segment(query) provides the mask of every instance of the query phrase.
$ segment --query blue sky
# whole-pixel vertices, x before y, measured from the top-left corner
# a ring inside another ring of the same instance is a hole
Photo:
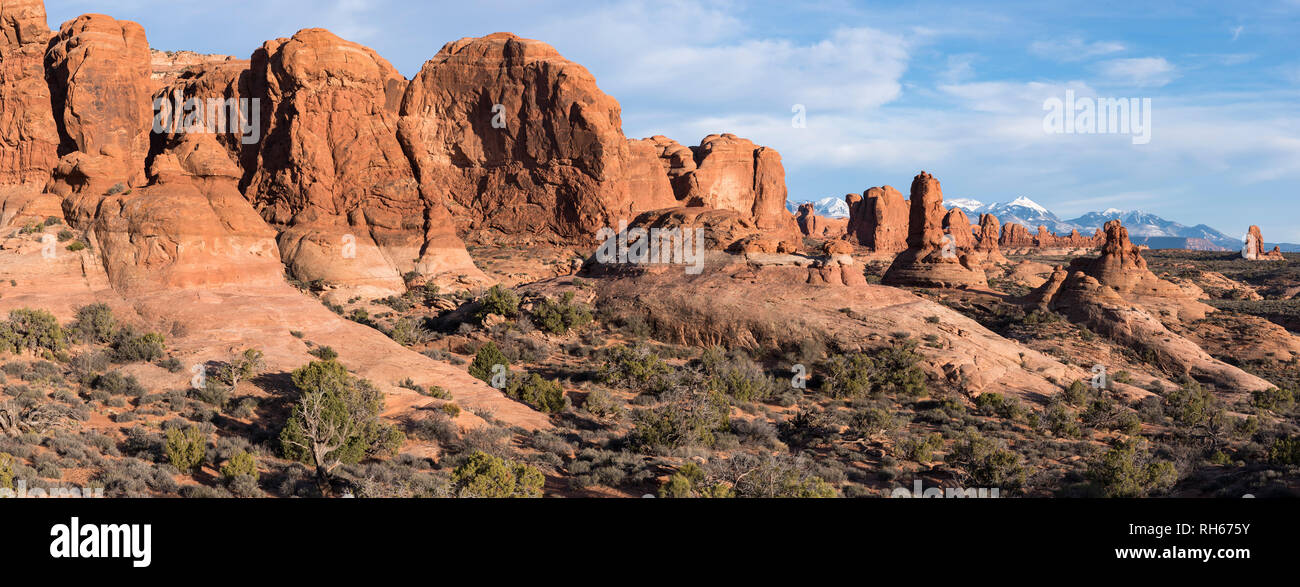
[[[447,41],[505,30],[547,42],[594,73],[602,89],[621,101],[625,133],[632,138],[664,133],[689,146],[711,132],[732,132],[778,149],[784,157],[791,200],[819,199],[886,184],[904,188],[922,168],[942,180],[947,198],[964,197],[990,202],[1028,196],[1067,218],[1105,208],[1142,209],[1188,225],[1205,223],[1234,236],[1259,223],[1268,241],[1300,242],[1300,38],[1300,0],[1264,0],[1257,2],[968,2],[733,1],[685,0],[400,2],[393,0],[236,0],[219,3],[134,0],[107,2],[49,0],[47,8],[52,26],[85,12],[103,12],[144,24],[153,47],[247,56],[263,41],[316,25],[375,48],[410,78]],[[1151,142],[1136,146],[1126,134],[1052,134],[1043,130],[1044,102],[1069,90],[1082,97],[1151,98]],[[806,108],[806,127],[792,125],[792,107]]]

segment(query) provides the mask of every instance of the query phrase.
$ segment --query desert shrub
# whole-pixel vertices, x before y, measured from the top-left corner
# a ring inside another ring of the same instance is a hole
[[[65,249],[70,252],[78,252],[85,249],[89,246],[82,240],[76,240],[66,246]]]
[[[203,462],[206,451],[206,436],[195,427],[188,427],[183,430],[177,427],[167,428],[165,433],[164,452],[169,463],[177,469],[183,472],[191,472],[199,467]]]
[[[259,474],[255,457],[250,453],[246,451],[241,451],[231,456],[220,468],[223,478],[229,482],[240,476],[246,476],[251,478],[255,482],[259,478]]]
[[[322,480],[338,464],[355,464],[366,458],[375,458],[395,453],[404,441],[404,435],[378,417],[384,406],[384,395],[367,381],[353,378],[343,366],[335,361],[317,361],[299,368],[291,374],[291,379],[301,395],[279,436],[283,457],[315,466]]]
[[[519,315],[519,297],[514,291],[495,284],[486,293],[480,301],[480,307],[474,315],[476,320],[481,323],[485,320],[488,315],[494,314],[509,318],[513,318]]]
[[[133,375],[123,376],[119,371],[113,371],[96,377],[93,383],[93,388],[118,396],[123,395],[133,397],[141,397],[147,392]]]
[[[529,374],[516,374],[512,376],[505,391],[507,395],[545,413],[557,413],[564,410],[566,402],[562,387],[558,382],[547,380],[535,373]]]
[[[1291,411],[1295,405],[1295,391],[1288,389],[1273,388],[1268,390],[1259,390],[1252,392],[1251,402],[1254,407],[1265,410],[1281,413],[1286,413]]]
[[[66,335],[56,318],[48,311],[22,308],[10,312],[8,326],[3,333],[12,347],[19,350],[37,351],[41,350],[56,351],[62,350],[66,345]]]
[[[1290,466],[1300,465],[1300,437],[1284,437],[1275,440],[1268,450],[1268,460],[1272,463],[1277,465]]]
[[[407,346],[419,344],[428,341],[432,334],[421,326],[417,320],[410,318],[400,318],[393,323],[386,333],[393,341],[403,346]]]
[[[950,453],[945,458],[945,463],[960,473],[967,483],[980,487],[1007,489],[1016,489],[1024,485],[1026,478],[1026,469],[1021,456],[1001,446],[980,434],[974,429],[968,429],[964,435],[955,442]]]
[[[774,379],[767,375],[757,363],[745,356],[738,354],[727,355],[719,348],[715,347],[705,350],[703,358],[703,365],[707,378],[705,384],[707,390],[725,395],[739,402],[763,401],[769,399],[776,393],[777,385]]]
[[[1027,413],[1026,409],[1016,399],[1007,397],[999,393],[989,392],[976,397],[974,402],[977,410],[986,415],[994,415],[1008,420],[1017,421],[1023,419]]]
[[[1157,461],[1152,458],[1144,446],[1136,440],[1118,442],[1098,457],[1089,462],[1085,476],[1093,485],[1095,491],[1102,496],[1127,498],[1145,497],[1154,493],[1161,493],[1173,487],[1178,479],[1177,471],[1173,464],[1167,461]]]
[[[1088,400],[1090,396],[1089,388],[1081,381],[1075,380],[1067,387],[1062,396],[1065,402],[1071,406],[1080,407],[1084,406]]]
[[[688,462],[672,474],[669,478],[660,488],[658,494],[662,498],[725,498],[734,496],[734,493],[729,486],[720,483],[710,484],[706,483],[706,472],[698,465],[692,462]]]
[[[730,485],[736,496],[746,498],[833,498],[838,495],[834,487],[813,468],[811,462],[805,459],[786,456],[741,454],[721,462],[711,461],[709,467],[722,482]]]
[[[321,346],[313,349],[308,353],[323,361],[331,361],[337,359],[339,355],[331,346]]]
[[[855,411],[850,418],[850,429],[862,438],[869,438],[894,431],[899,427],[896,417],[887,410],[879,407],[867,407]]]
[[[113,361],[119,363],[148,362],[156,361],[162,358],[165,346],[165,340],[162,335],[155,333],[136,334],[131,328],[121,328],[113,337],[110,356]]]
[[[898,442],[897,447],[900,456],[910,461],[923,464],[933,461],[934,452],[942,448],[943,444],[943,436],[938,433],[932,433],[924,436],[909,435]]]
[[[459,439],[459,430],[449,415],[444,412],[431,412],[427,417],[409,423],[409,432],[418,439],[437,442],[440,446],[449,446]]]
[[[112,341],[119,325],[110,308],[106,304],[98,303],[80,307],[77,311],[73,321],[68,328],[70,336],[75,340],[85,343],[95,343],[106,344]]]
[[[883,392],[896,393],[913,397],[924,397],[928,393],[924,371],[919,366],[920,356],[915,350],[917,345],[916,341],[900,341],[871,354],[861,353],[833,356],[823,363],[820,388],[821,392],[836,398],[855,398]]]
[[[463,497],[504,498],[534,498],[541,497],[545,479],[541,472],[535,468],[527,465],[505,460],[482,452],[474,452],[452,472],[451,481],[457,495]]]
[[[584,326],[592,321],[593,317],[591,309],[585,305],[574,301],[574,292],[564,292],[559,302],[554,301],[550,298],[545,298],[535,306],[531,312],[531,319],[539,327],[547,332],[558,335],[566,334],[572,329]]]
[[[193,398],[212,406],[219,410],[224,409],[230,400],[231,392],[231,388],[226,386],[212,378],[206,378],[203,388],[190,388],[188,392]]]
[[[7,453],[0,453],[0,489],[14,489],[14,482],[15,472],[14,470],[15,460],[13,456]]]
[[[846,398],[861,397],[875,392],[876,380],[875,376],[876,366],[875,361],[866,353],[856,353],[848,355],[837,355],[829,358],[822,366],[823,373],[820,388],[820,392],[835,398]]]
[[[603,361],[597,376],[599,380],[607,384],[635,387],[643,387],[657,376],[669,373],[671,369],[659,356],[647,347],[641,346],[633,348],[619,346],[610,349],[604,353]]]
[[[1048,408],[1044,416],[1044,423],[1049,431],[1058,438],[1077,438],[1083,434],[1076,414],[1061,402],[1053,402]]]
[[[644,450],[669,450],[682,447],[701,446],[712,446],[717,440],[717,435],[730,429],[729,402],[716,394],[685,390],[666,393],[661,404],[651,408],[637,411],[634,415],[634,428],[628,437],[632,445]]]
[[[879,371],[879,386],[885,391],[913,397],[924,397],[928,393],[925,374],[919,365],[922,358],[915,350],[917,345],[916,341],[900,341],[878,352],[875,357]]]
[[[601,389],[596,389],[587,394],[582,405],[582,409],[592,415],[601,418],[616,418],[621,416],[625,410],[619,401],[611,394],[607,390]]]
[[[591,448],[583,448],[568,466],[570,476],[570,486],[576,489],[580,489],[593,486],[619,487],[628,485],[641,484],[653,479],[654,475],[647,469],[643,458],[635,453]]]
[[[1171,414],[1176,422],[1184,426],[1193,427],[1206,424],[1213,418],[1222,411],[1216,396],[1195,383],[1189,383],[1181,388],[1168,393],[1165,397],[1166,412]]]
[[[507,371],[511,362],[494,342],[490,341],[478,349],[474,359],[469,367],[469,374],[485,382],[491,384],[493,376],[497,374],[494,370],[496,365],[502,365]]]

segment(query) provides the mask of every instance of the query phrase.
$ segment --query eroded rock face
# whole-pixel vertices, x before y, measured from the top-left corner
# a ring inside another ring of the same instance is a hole
[[[695,150],[697,169],[690,176],[690,187],[686,199],[688,205],[734,210],[751,216],[759,228],[787,236],[797,233],[797,227],[785,208],[787,194],[784,169],[779,153],[770,148],[757,145],[750,141],[731,134],[707,136]]]
[[[1085,258],[1077,259],[1071,263],[1071,270],[1080,270],[1121,294],[1132,294],[1177,297],[1185,297],[1184,293],[1176,286],[1160,279],[1150,271],[1137,246],[1131,243],[1127,230],[1119,220],[1113,220],[1104,225],[1105,241],[1102,247],[1100,256],[1094,259]]]
[[[323,29],[306,29],[289,38],[266,42],[252,57],[247,93],[261,102],[261,141],[245,159],[245,192],[268,222],[280,229],[278,245],[292,275],[304,281],[322,280],[359,295],[382,296],[405,291],[404,275],[411,272],[440,284],[487,281],[470,260],[439,194],[423,194],[398,136],[399,108],[408,82],[390,64],[371,49],[342,39]]]
[[[44,55],[51,33],[47,25],[43,3],[38,0],[6,0],[0,4],[0,225],[32,221],[51,216],[62,216],[60,198],[41,193],[58,159],[59,134],[50,107],[50,94],[44,73]]]
[[[592,75],[583,67],[565,59],[548,44],[498,32],[483,38],[467,38],[448,44],[414,77],[400,105],[399,138],[414,163],[421,194],[431,201],[444,196],[458,225],[472,240],[535,239],[588,242],[601,227],[611,227],[658,202],[637,203],[640,196],[632,193],[628,184],[629,148],[621,129],[621,109],[615,100],[599,90]]]
[[[855,198],[855,193],[845,197],[850,209],[850,217],[847,229],[849,238],[877,253],[892,254],[906,250],[908,246],[907,242],[909,218],[909,208],[901,193],[891,186],[869,188],[861,198]]]
[[[91,198],[101,196],[104,190],[118,183],[128,186],[144,185],[144,161],[149,149],[152,120],[149,46],[143,28],[137,23],[91,14],[66,22],[52,40],[45,58],[46,77],[49,83],[54,116],[61,138],[59,152],[63,156],[54,174],[55,192],[66,197],[68,193],[88,193]]]
[[[968,251],[974,249],[976,243],[970,220],[961,208],[951,208],[945,215],[942,223],[945,234],[951,235],[957,248]]]
[[[940,182],[924,171],[914,179],[911,190],[908,249],[898,256],[886,273],[884,280],[885,285],[910,285],[924,287],[966,287],[987,285],[987,279],[982,269],[976,267],[970,256],[961,254],[950,237],[946,240],[943,225],[945,212]]]
[[[42,187],[56,162],[59,137],[50,107],[50,93],[44,77],[44,53],[51,33],[47,25],[43,3],[39,1],[7,0],[0,4],[0,184]]]

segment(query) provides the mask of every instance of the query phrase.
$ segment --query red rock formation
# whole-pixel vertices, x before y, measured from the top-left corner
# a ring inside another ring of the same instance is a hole
[[[1243,250],[1242,257],[1248,260],[1285,261],[1286,259],[1279,247],[1275,246],[1273,250],[1264,252],[1264,242],[1260,228],[1253,224],[1249,229],[1246,244]]]
[[[656,141],[658,137],[650,139],[628,140],[629,157],[628,174],[629,190],[637,196],[639,205],[647,209],[655,209],[675,207],[678,203],[670,177],[673,171],[668,167],[673,162],[661,158],[665,146]]]
[[[103,15],[84,15],[66,23],[51,42],[45,61],[54,115],[61,137],[60,153],[64,154],[54,174],[55,192],[66,197],[69,193],[88,194],[91,201],[118,182],[130,187],[144,185],[144,161],[149,149],[152,117],[149,46],[143,28],[137,23],[117,20]],[[84,205],[94,209],[93,200]]]
[[[503,32],[480,38],[467,38],[447,44],[415,77],[402,100],[398,137],[413,161],[422,195],[432,202],[445,196],[459,227],[473,238],[496,239],[517,237],[586,241],[602,227],[609,227],[657,204],[631,192],[627,180],[629,146],[621,130],[621,112],[616,100],[600,91],[588,70],[568,60],[547,44]]]
[[[969,257],[961,255],[952,242],[945,238],[942,224],[945,215],[942,192],[939,181],[924,171],[914,179],[911,189],[908,249],[897,257],[885,274],[883,282],[887,285],[909,285],[925,287],[962,287],[987,285],[987,279],[983,271],[975,266]]]
[[[945,215],[942,223],[944,232],[952,236],[957,249],[968,251],[974,249],[976,243],[972,227],[968,217],[961,208],[951,208]]]
[[[292,274],[302,280],[323,280],[366,295],[388,295],[406,290],[403,275],[412,271],[442,285],[487,281],[471,262],[438,193],[421,194],[416,176],[397,134],[399,107],[408,82],[385,60],[369,48],[341,39],[324,29],[306,29],[287,39],[268,41],[254,54],[249,71],[248,94],[261,101],[262,140],[246,158],[246,193],[267,221],[280,228],[279,249]]]
[[[50,107],[50,92],[44,76],[44,55],[51,32],[48,28],[43,3],[38,0],[6,0],[0,4],[0,225],[62,215],[60,199],[53,196],[42,196],[41,192],[58,160],[59,135]]]
[[[979,235],[977,244],[975,248],[976,254],[987,264],[1005,263],[1009,262],[1001,252],[999,245],[999,238],[1001,229],[999,220],[993,214],[981,214],[978,230]]]
[[[907,249],[908,221],[909,216],[908,205],[901,193],[891,186],[869,188],[863,198],[857,198],[855,193],[845,197],[850,209],[850,217],[847,229],[849,238],[877,253],[894,254]]]
[[[691,185],[691,176],[697,168],[694,152],[690,149],[669,138],[659,135],[644,140],[654,144],[658,150],[658,156],[661,164],[670,182],[675,199],[681,202],[686,201],[690,195]]]
[[[43,58],[50,35],[43,4],[38,0],[6,0],[0,7],[0,184],[9,185],[25,184],[43,186],[56,162],[59,137],[50,108],[49,88],[45,81]]]
[[[815,208],[813,204],[807,202],[800,205],[795,217],[802,235],[809,237],[820,238],[839,238],[846,233],[847,219],[832,219],[815,214]]]
[[[1023,248],[1037,246],[1034,240],[1029,234],[1025,227],[1016,223],[1009,223],[1002,226],[1002,232],[999,242],[1000,248]]]
[[[687,205],[732,210],[751,215],[758,227],[787,239],[798,234],[798,227],[785,207],[787,195],[783,167],[779,153],[770,148],[759,146],[750,141],[731,134],[715,135],[705,137],[695,150],[696,170],[690,174],[689,189],[686,198]]]

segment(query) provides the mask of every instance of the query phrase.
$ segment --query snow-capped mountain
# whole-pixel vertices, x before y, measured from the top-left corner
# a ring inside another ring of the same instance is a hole
[[[1241,246],[1242,239],[1231,237],[1204,224],[1189,227],[1152,214],[1139,211],[1124,211],[1112,208],[1102,212],[1093,212],[1068,221],[1078,227],[1081,233],[1088,234],[1104,227],[1106,222],[1117,219],[1121,220],[1135,242],[1150,239],[1174,238],[1179,239],[1202,239],[1222,248],[1230,250]]]
[[[847,218],[851,215],[847,202],[842,198],[828,197],[812,202],[814,205],[814,213],[821,216],[829,218]],[[806,200],[797,202],[792,200],[787,202],[787,209],[792,213],[797,214],[799,206],[810,201]]]
[[[980,214],[993,214],[1002,224],[1013,223],[1021,224],[1032,232],[1036,231],[1038,226],[1046,226],[1048,230],[1060,234],[1067,234],[1076,227],[1062,220],[1048,209],[1028,198],[1021,196],[1010,202],[987,204],[968,198],[956,198],[944,201],[946,205],[963,209],[974,223],[978,221]]]

